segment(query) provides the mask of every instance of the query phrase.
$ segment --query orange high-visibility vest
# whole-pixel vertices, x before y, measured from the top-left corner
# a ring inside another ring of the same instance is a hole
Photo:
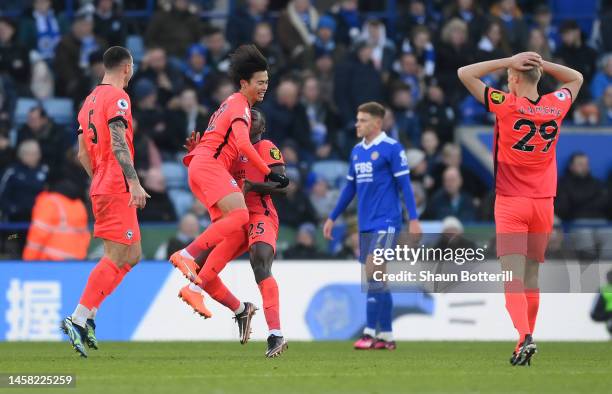
[[[91,237],[87,225],[88,220],[86,208],[81,199],[71,199],[59,193],[44,191],[37,196],[32,213],[32,221],[28,232],[27,241],[23,254],[23,260],[60,260],[85,259]]]

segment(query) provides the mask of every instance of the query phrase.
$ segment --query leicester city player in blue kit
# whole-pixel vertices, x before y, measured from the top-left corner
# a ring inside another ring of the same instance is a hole
[[[393,248],[402,227],[403,218],[400,191],[403,197],[409,216],[409,233],[420,237],[421,232],[409,175],[409,169],[405,152],[401,144],[388,136],[381,130],[385,110],[383,106],[375,102],[368,102],[358,107],[356,127],[357,136],[364,139],[354,147],[351,153],[347,182],[334,209],[325,223],[323,231],[326,238],[331,240],[331,232],[335,221],[347,207],[357,193],[358,204],[358,223],[360,235],[360,260],[365,266],[365,277],[368,282],[367,304],[366,309],[367,323],[362,336],[354,345],[356,349],[395,349],[396,345],[392,335],[392,299],[390,291],[383,282],[374,281],[373,275],[376,270],[384,270],[384,266],[373,265],[372,254],[373,250],[379,248]]]

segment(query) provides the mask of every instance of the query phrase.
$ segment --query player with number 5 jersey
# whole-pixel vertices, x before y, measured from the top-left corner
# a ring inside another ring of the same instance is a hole
[[[495,114],[494,143],[493,147],[496,197],[494,209],[497,253],[504,271],[511,271],[514,279],[504,283],[506,308],[519,335],[517,344],[510,360],[511,365],[529,365],[537,349],[532,337],[539,307],[538,264],[544,261],[546,248],[553,225],[554,207],[557,185],[556,145],[561,132],[561,125],[580,89],[583,79],[580,73],[570,68],[542,60],[539,54],[532,52],[523,52],[512,57],[482,62],[463,67],[458,70],[459,78],[474,97],[485,105],[487,110]],[[485,85],[480,78],[499,69],[507,69],[509,93]],[[561,83],[555,91],[542,95],[538,91],[538,82],[545,72]]]

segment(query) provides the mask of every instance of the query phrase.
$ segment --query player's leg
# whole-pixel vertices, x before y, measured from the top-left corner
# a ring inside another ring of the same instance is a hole
[[[385,283],[378,282],[373,279],[375,272],[380,271],[385,273],[385,265],[374,265],[373,259],[372,250],[376,242],[377,233],[361,233],[359,241],[360,249],[360,260],[363,264],[362,269],[362,275],[363,279],[366,283],[366,324],[361,337],[354,344],[354,349],[362,350],[373,349],[376,342],[376,333],[382,302],[382,291]]]
[[[378,291],[378,296],[380,304],[379,307],[378,322],[379,331],[376,337],[377,340],[374,346],[375,349],[379,349],[396,350],[396,344],[393,337],[392,327],[393,313],[393,301],[391,291],[384,282],[382,288]],[[375,249],[389,249],[394,247],[399,235],[393,227],[389,227],[386,232],[377,234]],[[382,273],[386,273],[386,263],[380,266]]]
[[[532,335],[534,334],[535,327],[537,316],[539,310],[540,296],[540,291],[538,283],[540,262],[531,258],[528,258],[526,263],[525,272],[525,294],[527,303],[529,328]]]

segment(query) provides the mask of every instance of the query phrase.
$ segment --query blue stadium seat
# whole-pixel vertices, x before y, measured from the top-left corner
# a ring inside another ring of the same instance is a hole
[[[145,52],[144,43],[142,37],[137,35],[129,35],[126,40],[126,46],[132,55],[135,64],[139,64],[143,57]]]
[[[18,127],[26,122],[28,113],[32,107],[39,105],[41,102],[49,117],[57,123],[63,125],[72,125],[75,121],[74,107],[73,100],[68,98],[51,98],[41,101],[31,98],[24,98],[22,97],[17,100],[14,117],[16,126]]]

